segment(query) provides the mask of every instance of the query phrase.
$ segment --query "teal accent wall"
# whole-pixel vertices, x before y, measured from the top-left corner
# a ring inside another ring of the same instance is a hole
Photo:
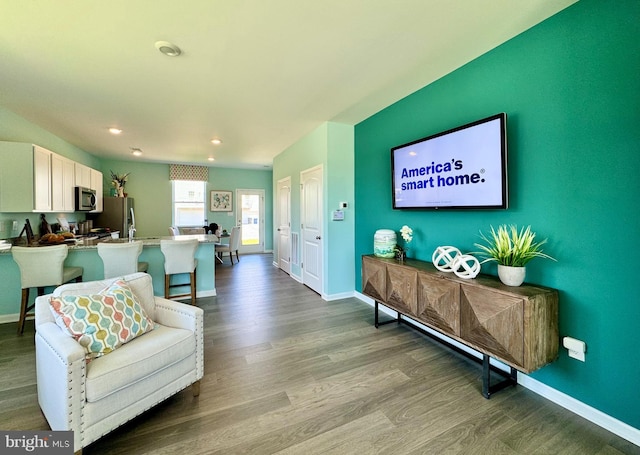
[[[323,235],[324,240],[323,247],[324,260],[323,269],[323,294],[330,297],[353,291],[354,269],[351,259],[354,254],[354,233],[355,219],[353,207],[354,195],[353,183],[354,169],[353,151],[354,137],[353,126],[332,122],[328,122],[321,125],[274,158],[273,171],[273,192],[277,195],[277,181],[291,176],[291,231],[301,234],[300,199],[300,172],[319,165],[323,166],[323,209],[324,214]],[[331,213],[338,208],[339,202],[347,202],[349,207],[345,211],[345,221],[331,221]],[[290,273],[299,279],[303,276],[300,266],[292,264]],[[278,259],[277,240],[274,236],[274,261]],[[277,201],[274,197],[274,213]]]
[[[371,253],[374,230],[386,227],[397,231],[405,223],[416,232],[411,255],[428,261],[438,245],[452,245],[471,252],[479,231],[504,223],[531,225],[541,238],[549,238],[546,249],[558,262],[536,259],[528,266],[527,281],[559,289],[560,295],[560,335],[581,339],[588,345],[585,364],[569,358],[563,348],[557,361],[532,374],[533,378],[636,428],[640,428],[640,396],[637,383],[640,376],[640,362],[637,350],[640,313],[635,283],[637,276],[636,259],[640,253],[640,188],[638,177],[640,166],[640,60],[638,56],[640,4],[637,0],[610,2],[583,0],[448,75],[363,121],[355,127],[356,277],[360,276],[360,256]],[[390,148],[438,132],[503,111],[508,114],[510,208],[505,211],[395,211],[391,209]],[[483,273],[496,274],[495,266],[483,267]],[[361,290],[359,278],[355,286]]]

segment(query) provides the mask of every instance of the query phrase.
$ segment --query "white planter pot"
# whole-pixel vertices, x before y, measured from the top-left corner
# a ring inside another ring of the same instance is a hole
[[[520,286],[524,282],[526,271],[526,267],[514,267],[510,266],[498,265],[498,275],[502,283],[508,286]]]

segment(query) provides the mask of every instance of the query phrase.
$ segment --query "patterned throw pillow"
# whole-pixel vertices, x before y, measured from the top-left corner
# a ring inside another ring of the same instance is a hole
[[[140,303],[129,287],[124,281],[118,280],[97,294],[79,295],[69,295],[58,297],[51,297],[50,303],[53,314],[59,327],[79,342],[85,350],[87,359],[96,358],[111,352],[123,344],[153,329],[155,324],[146,315]]]

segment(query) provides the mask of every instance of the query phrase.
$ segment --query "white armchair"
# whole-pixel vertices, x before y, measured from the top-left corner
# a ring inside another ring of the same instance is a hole
[[[38,402],[52,430],[74,430],[74,449],[76,454],[81,453],[83,448],[151,407],[192,384],[194,397],[199,394],[199,380],[203,377],[204,365],[203,340],[203,312],[200,308],[154,296],[150,274],[134,273],[123,278],[139,300],[147,315],[157,324],[155,329],[121,346],[112,352],[86,363],[84,348],[73,338],[62,331],[57,325],[50,309],[49,295],[38,297],[36,301],[36,357]],[[59,296],[98,293],[117,279],[68,284],[58,287],[53,294]]]

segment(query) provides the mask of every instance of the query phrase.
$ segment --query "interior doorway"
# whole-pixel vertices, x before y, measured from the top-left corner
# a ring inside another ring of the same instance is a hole
[[[301,206],[302,254],[302,278],[305,285],[322,295],[323,289],[323,225],[324,221],[323,212],[323,166],[317,166],[308,170],[301,172]]]
[[[264,190],[260,189],[243,189],[241,190],[236,190],[237,210],[237,225],[241,227],[241,236],[239,248],[239,253],[260,253],[264,252],[264,237],[265,233],[264,216],[264,201],[265,197]]]
[[[277,240],[278,250],[277,264],[279,268],[285,272],[290,274],[291,264],[291,238],[290,234],[291,228],[291,177],[287,177],[277,182]]]

